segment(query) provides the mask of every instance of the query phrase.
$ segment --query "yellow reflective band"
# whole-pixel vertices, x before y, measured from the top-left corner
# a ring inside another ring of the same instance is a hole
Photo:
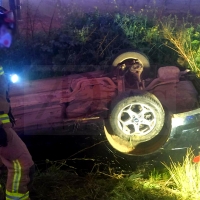
[[[13,162],[14,166],[14,175],[12,188],[12,192],[14,193],[18,193],[20,181],[21,179],[21,166],[18,160],[14,160]]]
[[[18,193],[13,193],[6,190],[6,200],[28,200],[29,198],[29,192],[28,192],[24,194]]]
[[[8,117],[8,114],[1,114],[0,117],[0,119],[6,117]]]
[[[1,114],[0,117],[0,121],[4,124],[9,123],[10,122],[8,114]]]
[[[3,75],[4,73],[3,67],[1,65],[0,67],[0,75]]]

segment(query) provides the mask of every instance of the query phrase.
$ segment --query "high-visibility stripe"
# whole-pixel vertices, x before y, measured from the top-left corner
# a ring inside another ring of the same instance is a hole
[[[4,73],[3,67],[1,65],[0,67],[0,75],[3,75]]]
[[[4,124],[11,122],[10,121],[8,114],[0,114],[0,121]]]
[[[28,200],[29,198],[29,192],[28,192],[24,194],[18,193],[13,193],[6,190],[6,200]]]
[[[14,193],[18,193],[20,181],[21,179],[21,166],[18,160],[14,160],[13,162],[14,166],[14,175],[13,179],[12,192]]]
[[[21,181],[22,169],[19,161],[18,160],[14,160],[13,162],[14,170],[14,174],[12,187],[12,191],[10,192],[6,190],[6,200],[29,200],[29,192],[28,190],[25,194],[19,193],[20,181]]]

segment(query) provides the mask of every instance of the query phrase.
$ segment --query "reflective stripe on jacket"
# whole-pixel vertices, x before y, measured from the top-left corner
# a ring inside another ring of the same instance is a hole
[[[29,200],[29,192],[25,193],[27,194],[14,193],[6,191],[6,200]]]
[[[10,123],[10,122],[8,114],[0,114],[0,122],[3,124]]]
[[[21,165],[19,161],[20,160],[13,160],[12,162],[13,168],[13,172],[12,177],[13,175],[12,187],[12,191],[10,191],[6,190],[6,200],[28,200],[29,198],[29,192],[28,190],[25,194],[19,193],[20,189],[21,185],[20,187],[21,182],[23,182],[24,181],[22,177],[23,177],[23,170]]]

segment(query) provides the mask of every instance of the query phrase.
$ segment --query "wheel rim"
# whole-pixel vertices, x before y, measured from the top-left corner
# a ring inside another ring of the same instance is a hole
[[[143,136],[149,134],[154,128],[156,124],[156,116],[155,112],[152,108],[152,107],[145,104],[139,103],[133,103],[124,107],[119,113],[117,117],[117,123],[119,128],[125,135],[132,136]]]

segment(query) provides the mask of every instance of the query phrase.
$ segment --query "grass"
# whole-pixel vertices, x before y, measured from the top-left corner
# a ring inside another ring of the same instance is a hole
[[[191,22],[187,19],[183,19],[181,20],[176,17],[173,17],[169,16],[165,18],[162,19],[164,20],[159,23],[161,24],[161,28],[164,38],[166,38],[168,42],[165,43],[165,45],[174,51],[178,53],[178,58],[177,60],[179,64],[185,67],[190,69],[192,72],[196,73],[199,78],[200,76],[200,70],[199,66],[200,62],[200,44],[199,40],[200,36],[199,29],[199,25],[196,25]]]
[[[44,173],[36,175],[33,186],[36,192],[32,199],[35,200],[39,199],[46,200],[46,199],[51,200],[55,199],[64,200],[78,199],[82,200],[86,199],[89,200],[96,199],[119,200],[130,200],[134,199],[139,200],[144,199],[149,200],[158,199],[167,200],[165,199],[174,200],[178,198],[168,190],[164,190],[162,186],[157,183],[153,183],[152,180],[148,180],[142,179],[140,175],[136,174],[132,174],[119,178],[119,176],[112,176],[109,174],[107,176],[97,172],[95,173],[89,173],[84,177],[80,177],[74,174],[70,173],[66,171],[54,169],[51,168]]]
[[[191,149],[188,150],[182,162],[176,162],[171,159],[171,164],[167,164],[163,163],[163,170],[154,169],[150,170],[145,173],[142,173],[141,165],[140,169],[130,173],[116,172],[106,164],[101,163],[95,164],[91,171],[83,176],[77,175],[73,168],[63,168],[63,166],[67,166],[67,161],[47,161],[52,165],[43,171],[38,170],[34,178],[33,185],[31,193],[32,195],[31,199],[34,200],[106,200],[183,200],[196,200],[200,199],[200,186],[199,182],[200,176],[200,163],[191,163],[194,155]],[[2,195],[5,186],[6,170],[5,170],[0,180],[2,187],[0,190],[0,195]]]
[[[171,165],[169,166],[168,166],[165,164],[164,163],[165,166],[168,170],[171,176],[171,180],[173,180],[174,184],[174,186],[182,196],[183,199],[200,199],[200,181],[199,183],[200,177],[200,163],[192,163],[192,158],[193,160],[194,155],[191,149],[188,149],[187,153],[182,163],[179,162],[177,163],[173,161],[171,161]]]
[[[115,170],[101,163],[93,167],[92,171],[82,178],[69,172],[60,170],[53,165],[43,174],[37,174],[34,181],[35,189],[40,195],[48,192],[40,187],[35,187],[44,181],[44,187],[46,182],[53,188],[52,193],[47,198],[44,196],[40,199],[59,199],[63,200],[72,199],[98,199],[121,200],[121,199],[128,200],[142,200],[140,199],[149,200],[153,199],[162,200],[196,200],[200,199],[200,185],[199,181],[200,177],[200,163],[192,163],[194,156],[192,149],[188,149],[182,162],[178,162],[171,160],[170,164],[163,163],[163,169],[159,170],[154,168],[144,173],[141,169],[130,173],[115,173]],[[59,188],[60,193],[53,193],[54,188]],[[102,165],[104,166],[104,171],[100,170]]]

